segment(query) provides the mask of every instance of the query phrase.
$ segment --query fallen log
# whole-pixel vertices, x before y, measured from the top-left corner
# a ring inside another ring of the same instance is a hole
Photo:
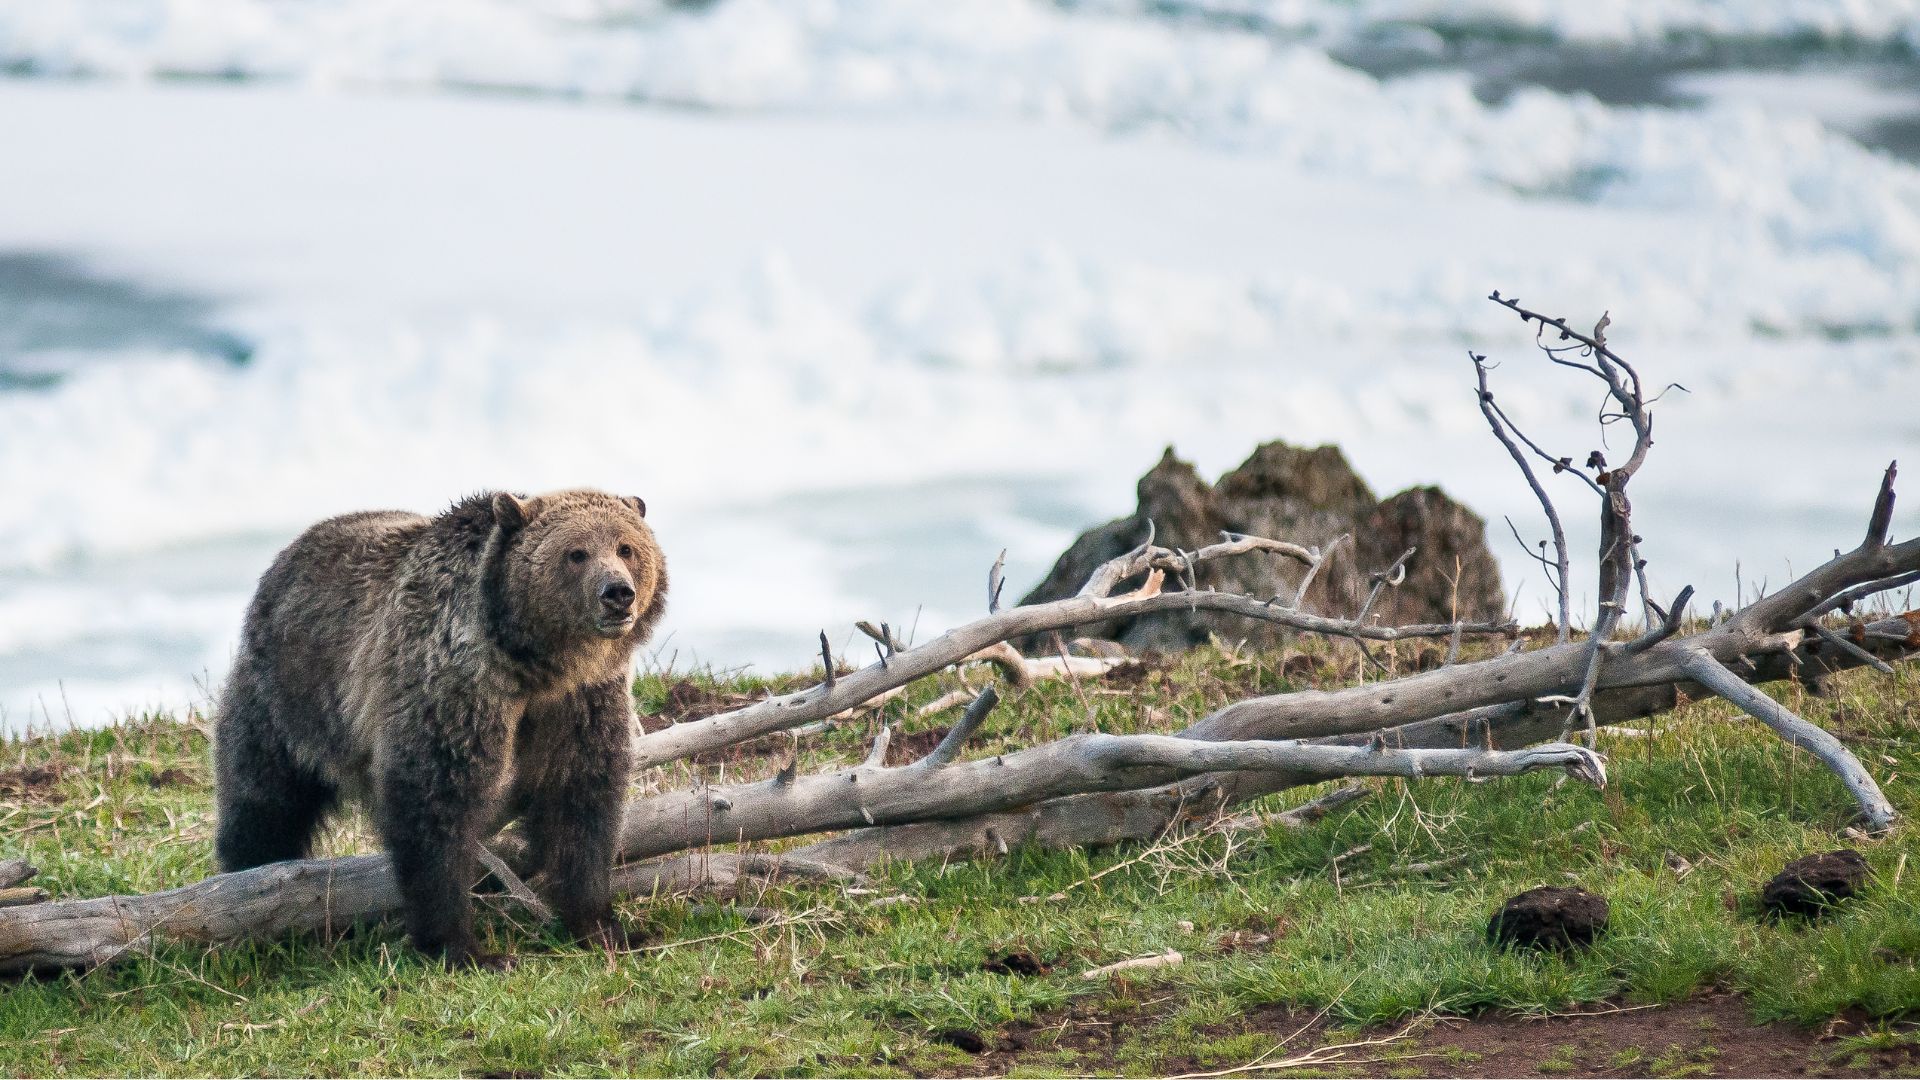
[[[269,939],[297,932],[329,933],[399,911],[400,901],[383,854],[273,864],[151,894],[53,902],[0,911],[0,974],[92,966],[136,954],[163,939],[220,943]],[[1324,779],[1324,773],[1281,768],[1261,771],[1209,771],[1176,784],[1050,799],[1033,806],[852,832],[755,863],[752,857],[702,851],[614,869],[616,889],[626,895],[661,895],[777,874],[828,879],[889,858],[957,857],[1005,851],[1020,844],[1065,847],[1150,839],[1183,822],[1204,820],[1249,799]],[[1565,727],[1566,703],[1528,703],[1443,717],[1393,730],[1385,737],[1395,750],[1522,747],[1549,737]],[[1604,691],[1594,701],[1602,723],[1619,723],[1667,712],[1685,699],[1711,696],[1703,687],[1685,683]],[[1864,665],[1860,659],[1807,639],[1789,651],[1759,656],[1740,673],[1754,682],[1779,682],[1803,670],[1829,674]],[[1884,661],[1906,662],[1920,655],[1920,611],[1868,625],[1865,649]],[[1364,753],[1364,737],[1343,736],[1347,754]],[[885,771],[905,773],[920,764]]]
[[[905,766],[864,765],[840,772],[798,777],[784,774],[754,784],[676,792],[630,803],[620,842],[624,857],[646,857],[705,844],[767,840],[870,825],[906,823],[1000,811],[1070,794],[1133,789],[1166,779],[1226,770],[1276,772],[1322,779],[1358,776],[1505,776],[1554,766],[1601,784],[1605,774],[1597,754],[1561,743],[1505,752],[1471,748],[1399,748],[1379,744],[1348,746],[1255,741],[1211,742],[1161,735],[1111,735],[1092,733],[1071,736],[1033,749],[957,764],[928,759]]]
[[[297,933],[333,934],[354,925],[381,919],[400,911],[401,901],[386,855],[370,855],[290,861],[214,876],[185,886],[156,893],[54,902],[7,910],[0,920],[0,975],[94,967],[146,952],[163,940],[218,944],[273,939]],[[624,895],[653,897],[735,886],[749,880],[799,879],[856,883],[864,879],[855,871],[809,859],[703,852],[618,867],[613,876],[615,890]],[[518,905],[518,901],[500,895],[503,904]]]
[[[1151,840],[1176,827],[1209,821],[1226,809],[1266,795],[1317,782],[1313,776],[1275,771],[1215,773],[1137,790],[1075,796],[999,813],[855,831],[793,849],[792,854],[848,866],[870,866],[887,859],[948,859],[1005,853],[1021,845],[1058,849]],[[1564,732],[1573,715],[1570,701],[1529,701],[1463,712],[1393,728],[1383,734],[1391,745],[1411,748],[1473,745],[1499,749],[1523,747]],[[1683,704],[1716,696],[1707,687],[1687,679],[1669,684],[1602,689],[1592,700],[1597,723],[1605,727],[1653,717]],[[1786,651],[1759,655],[1734,667],[1744,682],[1758,685],[1832,675],[1867,663],[1809,639]],[[1880,662],[1910,662],[1920,657],[1920,610],[1874,622],[1863,628],[1867,651]],[[1353,744],[1366,736],[1344,735],[1328,740]]]

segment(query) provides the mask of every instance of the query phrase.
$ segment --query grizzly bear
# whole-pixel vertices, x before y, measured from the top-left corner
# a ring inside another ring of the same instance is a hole
[[[305,856],[324,817],[345,798],[369,805],[402,894],[409,933],[417,947],[457,965],[502,966],[504,959],[477,950],[469,898],[480,841],[511,820],[521,820],[529,846],[529,873],[571,934],[617,945],[626,935],[611,911],[610,876],[630,758],[632,656],[663,614],[669,580],[640,499],[577,489],[533,498],[488,493],[465,498],[435,518],[394,511],[350,514],[320,522],[282,551],[259,582],[215,717],[218,859],[227,871]]]

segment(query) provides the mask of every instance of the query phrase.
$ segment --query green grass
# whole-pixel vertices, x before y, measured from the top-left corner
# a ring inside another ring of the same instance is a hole
[[[1755,724],[1712,701],[1656,719],[1658,738],[1602,734],[1614,783],[1604,794],[1543,774],[1486,783],[1378,781],[1373,797],[1314,826],[1097,852],[1018,852],[997,861],[884,867],[869,894],[821,886],[777,886],[741,900],[782,913],[776,924],[749,924],[709,896],[624,904],[662,933],[653,950],[610,959],[496,912],[484,931],[523,960],[510,974],[448,973],[414,955],[395,926],[219,950],[178,942],[116,968],[0,985],[0,1074],[889,1074],[970,1070],[975,1059],[933,1037],[945,1029],[1025,1033],[1016,1072],[1156,1071],[1182,1061],[1213,1069],[1251,1061],[1273,1045],[1244,1020],[1255,1006],[1281,1005],[1353,1028],[1434,1013],[1559,1010],[1601,1000],[1668,1002],[1711,988],[1745,993],[1756,1018],[1819,1022],[1845,1010],[1888,1019],[1920,1008],[1920,857],[1913,825],[1871,842],[1836,839],[1851,809],[1836,781]],[[150,720],[0,745],[0,857],[26,856],[58,898],[159,889],[210,874],[211,803],[205,737],[192,725]],[[1057,683],[1009,696],[975,749],[982,753],[1082,730],[1174,730],[1230,699],[1287,688],[1281,657],[1200,651],[1134,682]],[[1795,707],[1850,739],[1905,814],[1920,813],[1920,674],[1909,666],[1894,678],[1855,674],[1824,701],[1785,689]],[[1536,885],[1571,881],[1612,899],[1612,932],[1582,955],[1538,957],[1494,951],[1482,941],[1487,918],[1504,897]],[[1758,885],[1790,858],[1851,843],[1862,848],[1878,874],[1865,895],[1816,924],[1765,922],[1753,907]],[[859,758],[871,727],[858,724],[809,741],[803,765],[814,769]],[[1184,965],[1098,983],[1079,977],[1089,967],[1169,948],[1185,954]],[[1304,686],[1352,679],[1352,653],[1335,649],[1285,667]],[[1046,975],[1007,976],[982,969],[989,957],[1017,948],[1052,967]],[[1713,1063],[1647,1046],[1635,1059],[1656,1073],[1702,1072]],[[635,686],[644,712],[688,691],[652,675]],[[911,706],[956,685],[947,675],[888,708],[912,732]],[[357,818],[328,838],[330,853],[367,849],[371,840]],[[777,761],[746,757],[723,766],[728,780],[763,775]],[[755,694],[760,682],[695,679],[701,692]],[[1269,942],[1229,949],[1221,939],[1237,930],[1271,935]],[[1427,875],[1404,876],[1397,866],[1465,856]],[[1088,1057],[1085,1031],[1101,1030],[1108,1049]],[[690,769],[680,766],[650,782],[683,783]],[[1056,1023],[1077,1014],[1113,1027]],[[1694,866],[1678,877],[1669,854]]]

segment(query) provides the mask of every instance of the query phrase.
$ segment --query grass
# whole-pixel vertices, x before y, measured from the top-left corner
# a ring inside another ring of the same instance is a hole
[[[1378,781],[1374,796],[1305,830],[1215,835],[1107,852],[1017,852],[999,861],[886,866],[869,894],[822,886],[776,886],[742,901],[780,912],[775,923],[751,924],[712,897],[626,902],[626,913],[661,932],[651,951],[609,958],[495,912],[484,931],[523,960],[510,974],[448,973],[414,955],[394,925],[220,950],[179,942],[115,968],[0,985],[0,1074],[668,1074],[857,1075],[969,1071],[980,1066],[949,1034],[1020,1035],[1019,1074],[1226,1068],[1253,1060],[1274,1044],[1248,1017],[1278,1008],[1336,1023],[1341,1034],[1436,1013],[1555,1012],[1594,1002],[1669,1003],[1710,989],[1743,993],[1756,1019],[1816,1024],[1842,1013],[1880,1019],[1874,1033],[1835,1049],[1842,1057],[1913,1036],[1897,1019],[1920,1007],[1920,857],[1913,825],[1871,842],[1835,840],[1851,809],[1839,785],[1814,762],[1716,701],[1655,718],[1655,737],[1603,733],[1614,784],[1603,793],[1541,774],[1486,783]],[[211,873],[208,745],[193,724],[153,718],[0,745],[0,857],[27,857],[57,898],[159,889]],[[1353,657],[1337,649],[1270,656],[1202,650],[1122,679],[1038,686],[1003,703],[975,752],[1025,745],[1076,730],[1171,730],[1246,694],[1352,681]],[[1821,701],[1786,688],[1793,706],[1852,741],[1904,813],[1920,810],[1920,673],[1908,665],[1892,678],[1856,673]],[[1612,931],[1582,955],[1537,957],[1493,951],[1482,940],[1487,918],[1504,897],[1538,884],[1575,882],[1612,900]],[[1864,895],[1817,923],[1763,921],[1753,903],[1759,884],[1792,857],[1848,843],[1862,848],[1878,875]],[[652,676],[635,685],[647,713],[795,682]],[[742,753],[723,763],[677,768],[646,783],[680,785],[691,771],[732,780],[766,774],[776,757]],[[860,757],[870,729],[859,724],[809,740],[805,767]],[[1187,957],[1183,965],[1096,982],[1079,977],[1089,967],[1170,948]],[[1674,1074],[1711,1070],[1710,1055],[1646,1046],[1621,1066]],[[326,843],[335,854],[370,847],[364,823],[349,819]],[[956,685],[947,675],[888,708],[913,732],[912,706]],[[1050,969],[1034,976],[994,973],[988,963],[1020,950]],[[1404,1062],[1400,1072],[1445,1070],[1445,1056]],[[1449,859],[1428,875],[1405,876],[1397,866]],[[1310,789],[1273,801],[1274,809],[1315,795]],[[1106,1048],[1090,1058],[1087,1031]]]

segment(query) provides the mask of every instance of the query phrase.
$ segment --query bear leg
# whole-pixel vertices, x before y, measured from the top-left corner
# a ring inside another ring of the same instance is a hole
[[[296,760],[276,733],[263,697],[245,672],[236,671],[223,695],[216,724],[215,751],[217,806],[216,853],[221,870],[230,872],[306,856],[322,820],[338,801],[335,788]]]
[[[528,715],[529,743],[523,776],[527,782],[523,820],[548,899],[570,934],[581,940],[619,948],[636,938],[613,914],[610,881],[630,768],[631,695],[624,678],[589,687]]]
[[[377,824],[403,899],[409,936],[419,950],[442,958],[449,966],[506,967],[506,958],[481,951],[474,935],[470,888],[478,876],[476,853],[482,827],[491,819],[491,808],[474,800],[473,793],[493,790],[502,765],[496,756],[479,751],[486,741],[428,738],[384,755],[387,763],[378,779]]]

